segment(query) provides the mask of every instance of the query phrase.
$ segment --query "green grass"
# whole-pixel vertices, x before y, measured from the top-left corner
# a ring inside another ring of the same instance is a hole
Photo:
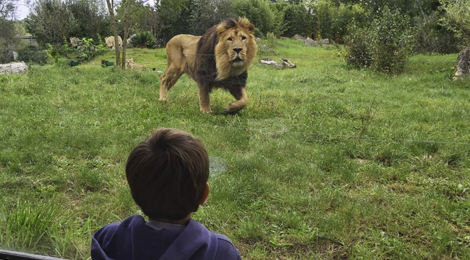
[[[334,47],[304,47],[301,42],[280,39],[275,50],[263,49],[258,58],[286,58],[297,65],[296,69],[283,70],[262,66],[256,61],[249,70],[248,88],[249,105],[236,116],[223,115],[223,109],[233,98],[226,92],[215,90],[211,96],[212,115],[199,113],[197,86],[184,75],[169,93],[170,103],[158,102],[159,75],[150,69],[164,70],[166,66],[164,50],[129,50],[127,57],[149,68],[143,72],[100,67],[100,59],[114,60],[113,50],[86,64],[70,68],[55,66],[32,66],[26,75],[0,75],[0,247],[73,259],[88,259],[92,233],[109,222],[121,220],[132,214],[142,214],[133,202],[126,185],[124,166],[129,152],[156,127],[172,127],[185,130],[201,138],[206,144],[214,167],[210,178],[211,192],[207,204],[193,216],[213,231],[227,235],[240,250],[245,259],[470,259],[470,158],[470,82],[464,80],[453,82],[451,77],[458,55],[430,56],[415,56],[408,63],[404,74],[392,77],[346,67]]]

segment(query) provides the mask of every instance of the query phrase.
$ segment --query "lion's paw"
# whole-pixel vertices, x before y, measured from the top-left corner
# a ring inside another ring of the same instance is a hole
[[[212,110],[210,109],[202,109],[201,107],[200,111],[203,113],[208,114],[212,113]]]
[[[159,101],[166,102],[169,100],[166,98],[159,98]]]

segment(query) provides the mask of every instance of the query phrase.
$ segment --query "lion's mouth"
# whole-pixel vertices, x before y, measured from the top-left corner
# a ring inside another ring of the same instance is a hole
[[[230,61],[231,66],[232,65],[235,65],[239,63],[244,63],[247,61],[243,59],[242,59],[239,57],[235,58],[234,60]]]

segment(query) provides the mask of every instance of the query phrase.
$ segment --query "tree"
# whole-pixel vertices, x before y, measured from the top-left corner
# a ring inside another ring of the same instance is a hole
[[[144,3],[147,1],[137,0],[126,0],[122,2],[120,9],[119,7],[117,12],[121,22],[124,30],[123,41],[122,65],[122,68],[125,69],[126,50],[127,44],[127,40],[129,32],[129,29],[137,25],[139,14],[145,10]]]
[[[270,2],[261,0],[240,0],[233,3],[234,12],[239,16],[248,18],[252,24],[261,31],[265,35],[269,32],[274,32],[275,18],[274,13],[270,6]]]
[[[191,23],[185,18],[190,17],[193,0],[156,0],[155,6],[158,16],[158,29],[156,33],[157,38],[163,43],[161,44],[166,44],[172,37],[178,34],[183,34],[190,33]]]
[[[191,13],[189,18],[190,24],[190,33],[196,35],[200,35],[204,34],[207,29],[218,23],[222,20],[226,18],[233,17],[231,5],[231,0],[194,0],[191,9]]]
[[[26,25],[26,29],[35,37],[38,42],[43,44],[47,43],[56,44],[60,44],[64,42],[64,39],[75,25],[75,20],[73,14],[69,9],[65,3],[59,0],[37,0],[34,5],[32,12],[25,19]]]
[[[445,16],[441,19],[441,23],[454,32],[455,32],[458,37],[462,38],[466,46],[470,45],[470,0],[452,0],[454,1],[446,0],[440,0],[441,5],[441,10],[445,12]]]
[[[18,33],[17,27],[14,20],[15,18],[16,5],[17,0],[0,0],[0,63],[7,63],[11,61],[13,57],[12,50],[13,52],[13,46],[15,42],[16,36]]]
[[[106,0],[107,5],[109,13],[111,17],[111,21],[113,29],[114,35],[114,39],[115,39],[114,43],[115,45],[116,63],[117,66],[120,66],[120,51],[118,38],[116,21],[114,11],[114,1],[112,0]]]
[[[103,1],[85,0],[67,0],[66,3],[67,6],[72,13],[75,19],[75,25],[72,29],[68,34],[69,37],[90,38],[94,39],[96,42],[98,39],[97,35],[99,34],[105,37],[111,34],[111,26],[109,18],[105,4]]]

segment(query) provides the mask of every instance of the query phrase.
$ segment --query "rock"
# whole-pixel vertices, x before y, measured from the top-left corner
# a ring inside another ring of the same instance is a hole
[[[292,38],[296,40],[304,40],[306,39],[302,36],[298,34],[295,34]]]
[[[21,74],[27,72],[28,68],[28,66],[23,62],[13,62],[15,63],[4,64],[0,64],[0,75],[7,73],[17,74]]]
[[[305,41],[305,46],[312,46],[316,47],[320,46],[320,44],[308,37]]]
[[[457,62],[457,70],[453,79],[455,80],[464,76],[470,76],[470,47],[469,47],[465,50],[461,51],[458,57]]]
[[[330,43],[329,39],[327,37],[326,39],[322,39],[321,41],[321,45],[329,45]]]

